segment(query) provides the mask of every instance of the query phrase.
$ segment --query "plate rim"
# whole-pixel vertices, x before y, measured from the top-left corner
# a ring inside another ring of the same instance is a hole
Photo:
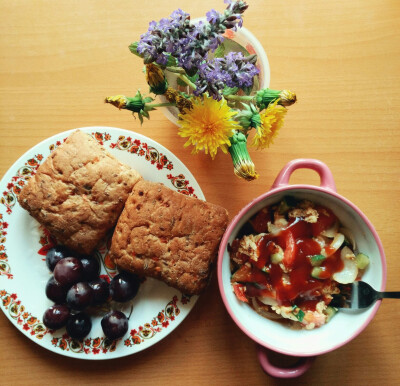
[[[96,125],[94,126],[86,126],[62,131],[44,139],[32,146],[21,155],[7,170],[0,180],[0,186],[6,186],[16,170],[23,166],[21,162],[25,163],[29,155],[34,149],[42,147],[67,137],[76,130],[80,130],[90,135],[94,132],[98,132],[110,130],[115,131],[114,135],[122,135],[135,137],[141,141],[146,142],[164,154],[167,154],[169,159],[174,158],[172,161],[185,169],[185,179],[196,185],[195,195],[201,200],[205,200],[204,194],[199,184],[189,169],[174,153],[158,142],[153,139],[135,131],[111,126]],[[33,339],[36,337],[29,334],[29,331],[24,331],[7,311],[3,304],[0,307],[5,316],[15,328],[27,338],[43,348],[59,355],[82,360],[109,360],[137,354],[149,348],[158,343],[174,331],[187,317],[194,307],[199,297],[197,295],[190,297],[190,307],[185,314],[182,313],[178,324],[176,319],[173,324],[169,324],[167,333],[164,333],[161,338],[153,340],[148,340],[146,345],[137,351],[131,352],[127,351],[115,356],[116,351],[107,351],[107,353],[102,353],[100,348],[98,353],[91,352],[87,353],[83,352],[74,352],[71,350],[64,350],[47,342],[45,343],[40,339]],[[164,306],[164,310],[174,300],[175,294],[170,301]],[[1,289],[10,290],[10,286],[6,286],[1,285]],[[108,152],[109,146],[102,144]],[[121,347],[123,341],[120,339],[119,344]],[[11,285],[11,290],[14,290],[13,285]],[[184,295],[179,290],[178,294]],[[131,331],[137,326],[132,326]],[[129,162],[129,166],[134,167]],[[48,155],[42,160],[47,159]],[[106,355],[110,353],[114,355]],[[3,215],[3,222],[5,218]]]

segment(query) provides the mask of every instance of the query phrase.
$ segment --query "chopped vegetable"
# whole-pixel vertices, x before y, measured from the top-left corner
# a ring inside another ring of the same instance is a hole
[[[319,254],[318,255],[308,256],[307,256],[309,259],[312,266],[315,267],[320,266],[325,259],[326,261],[326,256]]]
[[[336,272],[333,276],[333,279],[339,283],[344,284],[348,284],[353,282],[357,279],[358,271],[356,260],[354,255],[352,251],[348,247],[344,247],[341,251],[341,259],[343,263],[344,267],[340,272]]]
[[[241,284],[234,284],[233,287],[234,292],[236,296],[238,299],[239,300],[244,302],[248,302],[248,300],[245,294],[245,286]]]
[[[306,200],[297,201],[290,197],[286,197],[280,201],[262,209],[243,227],[251,232],[239,232],[242,236],[234,241],[228,249],[232,263],[232,286],[238,300],[248,303],[252,308],[263,316],[272,319],[285,319],[290,323],[300,324],[301,328],[310,329],[317,328],[328,322],[338,310],[329,306],[332,296],[340,292],[339,283],[348,284],[361,277],[360,272],[368,266],[369,257],[361,253],[355,256],[355,241],[349,230],[343,227],[339,220],[331,210]]]
[[[329,228],[325,230],[320,233],[321,235],[330,238],[334,238],[337,233],[338,233],[339,223],[338,221],[335,221],[333,225]]]
[[[327,256],[329,256],[335,253],[342,245],[345,239],[344,235],[340,233],[337,233],[333,239],[331,244],[326,248],[325,247],[325,252]]]
[[[324,231],[330,228],[337,220],[336,216],[329,209],[325,208],[317,207],[318,213],[319,214],[317,222],[312,224],[312,230],[314,237],[318,236]]]
[[[366,255],[362,253],[358,253],[356,257],[356,262],[358,269],[365,269],[369,264],[369,257]]]
[[[293,305],[292,310],[293,315],[297,318],[299,322],[302,322],[304,318],[305,314],[300,308],[295,305]]]
[[[271,259],[271,263],[276,264],[277,264],[281,263],[284,257],[284,253],[281,247],[277,246],[277,252],[273,253],[270,258]]]
[[[327,316],[326,323],[328,323],[337,312],[337,309],[333,307],[329,306],[328,306],[325,311],[325,313]]]
[[[285,238],[286,243],[284,252],[283,263],[287,268],[291,267],[294,263],[296,255],[296,241],[292,232],[291,231],[287,231],[286,236],[286,240]]]
[[[320,267],[314,267],[311,272],[311,276],[314,278],[318,279],[322,279],[323,269]]]

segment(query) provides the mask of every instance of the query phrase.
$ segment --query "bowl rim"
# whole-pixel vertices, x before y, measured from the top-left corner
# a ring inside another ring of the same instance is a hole
[[[334,350],[346,344],[358,336],[364,330],[374,317],[377,312],[382,300],[378,300],[372,308],[368,317],[364,322],[353,334],[351,337],[328,348],[310,353],[300,353],[288,350],[283,350],[258,338],[255,334],[243,325],[231,308],[228,300],[225,294],[222,275],[223,259],[230,235],[241,219],[251,208],[268,197],[283,192],[288,192],[292,190],[311,190],[324,193],[334,197],[342,201],[357,213],[367,226],[372,234],[379,251],[382,270],[382,282],[380,292],[385,290],[387,274],[387,265],[382,243],[374,227],[370,221],[362,211],[357,206],[347,199],[331,189],[317,186],[301,184],[295,185],[288,185],[281,187],[273,188],[254,199],[240,210],[230,223],[225,232],[221,241],[218,253],[217,272],[219,290],[225,307],[233,320],[242,331],[255,342],[264,347],[282,354],[304,357],[309,357],[326,353]]]

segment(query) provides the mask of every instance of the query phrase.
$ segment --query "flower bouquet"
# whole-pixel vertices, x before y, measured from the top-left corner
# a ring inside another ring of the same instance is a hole
[[[119,95],[108,97],[104,101],[137,114],[142,124],[144,117],[149,118],[149,112],[159,107],[175,106],[178,110],[178,134],[188,139],[184,146],[193,146],[192,154],[203,150],[214,159],[218,149],[232,157],[235,175],[249,181],[256,179],[258,175],[247,148],[248,143],[259,149],[268,148],[273,141],[282,125],[288,107],[296,101],[296,95],[288,90],[257,89],[259,69],[256,65],[257,56],[242,49],[238,52],[226,50],[224,43],[229,30],[235,31],[243,26],[242,14],[249,6],[242,0],[224,0],[228,5],[222,14],[214,10],[208,12],[205,19],[192,24],[190,15],[179,9],[173,12],[169,18],[163,18],[158,22],[152,21],[147,32],[142,35],[139,42],[132,43],[129,47],[130,51],[144,60],[146,80],[152,94],[159,95],[165,100],[161,103],[152,103],[155,99],[149,96],[145,97],[138,91],[134,97]],[[176,84],[171,85],[168,79],[172,73],[176,76]],[[249,134],[253,129],[254,133],[250,139]]]

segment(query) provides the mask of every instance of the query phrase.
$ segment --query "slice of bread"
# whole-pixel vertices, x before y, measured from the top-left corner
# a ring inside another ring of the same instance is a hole
[[[224,208],[174,191],[159,183],[140,180],[135,186],[118,221],[112,240],[110,253],[113,260],[121,268],[142,275],[158,279],[188,295],[198,294],[203,291],[208,282],[212,264],[215,259],[220,241],[228,222],[228,213]]]
[[[79,253],[90,254],[110,229],[114,227],[123,208],[126,200],[133,187],[141,178],[137,172],[108,153],[105,148],[89,135],[78,130],[71,134],[63,144],[53,151],[38,169],[36,173],[28,182],[21,192],[18,199],[21,206],[25,209],[55,237],[58,242]]]

